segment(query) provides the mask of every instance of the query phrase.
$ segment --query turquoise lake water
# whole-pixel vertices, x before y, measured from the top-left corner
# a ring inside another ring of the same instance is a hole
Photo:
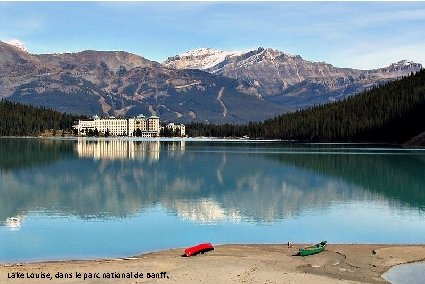
[[[188,246],[202,242],[217,244],[234,243],[313,243],[323,240],[333,243],[425,244],[425,151],[369,145],[339,144],[295,144],[280,142],[227,141],[140,141],[111,139],[107,141],[91,139],[67,140],[2,138],[0,144],[0,262],[99,258],[129,256],[151,251]]]
[[[400,265],[393,267],[382,276],[387,281],[393,284],[421,284],[425,283],[425,262],[416,262],[418,263],[413,263]]]

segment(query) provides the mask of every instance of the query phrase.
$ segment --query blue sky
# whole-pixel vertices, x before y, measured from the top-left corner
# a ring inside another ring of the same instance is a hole
[[[348,67],[364,69],[382,67],[402,59],[412,60],[425,65],[425,2],[0,2],[0,40],[5,41],[18,38],[33,53],[75,52],[87,49],[104,50],[125,50],[155,61],[161,62],[168,57],[196,48],[207,47],[225,50],[249,50],[259,47],[269,47],[293,54],[298,54],[307,60],[325,61],[339,67]]]

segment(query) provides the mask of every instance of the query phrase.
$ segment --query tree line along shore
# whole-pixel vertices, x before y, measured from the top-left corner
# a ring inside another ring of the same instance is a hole
[[[306,142],[365,142],[405,144],[411,146],[425,146],[425,69],[393,82],[387,83],[341,101],[334,102],[323,105],[314,106],[291,113],[284,114],[261,122],[252,122],[240,125],[234,124],[222,124],[218,125],[195,122],[186,125],[187,135],[193,137],[205,136],[212,137],[239,137],[248,136],[252,139],[273,139],[292,140]],[[60,135],[73,135],[72,127],[75,121],[84,117],[60,112],[49,109],[30,106],[12,102],[2,98],[0,102],[0,136],[38,136],[45,134],[53,136]]]

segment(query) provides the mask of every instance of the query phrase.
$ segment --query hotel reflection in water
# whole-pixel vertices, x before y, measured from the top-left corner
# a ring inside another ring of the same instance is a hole
[[[160,156],[160,141],[137,141],[116,139],[104,140],[94,140],[78,139],[76,146],[76,150],[80,158],[107,159],[113,160],[116,159],[147,159],[151,161],[157,161]],[[177,150],[184,151],[185,147],[185,141],[174,141],[166,144],[168,150]]]

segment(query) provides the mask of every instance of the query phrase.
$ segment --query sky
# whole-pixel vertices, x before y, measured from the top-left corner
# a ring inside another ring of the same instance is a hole
[[[204,47],[232,51],[248,51],[260,47],[271,48],[295,55],[301,55],[304,59],[312,61],[324,61],[338,67],[367,69],[383,67],[403,59],[414,61],[425,65],[425,2],[224,2],[174,2],[0,2],[0,41],[20,40],[30,52],[35,54],[48,53],[76,52],[88,49],[97,50],[121,50],[134,53],[148,59],[163,62],[167,57],[176,55],[192,49]]]

